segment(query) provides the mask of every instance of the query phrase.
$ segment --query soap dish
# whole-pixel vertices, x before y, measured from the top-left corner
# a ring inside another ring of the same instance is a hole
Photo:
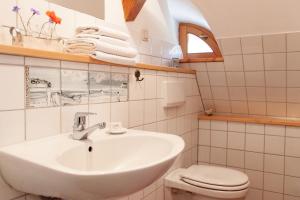
[[[125,128],[120,128],[118,129],[109,129],[107,132],[110,134],[117,134],[115,135],[119,134],[123,134],[127,132],[127,129]]]

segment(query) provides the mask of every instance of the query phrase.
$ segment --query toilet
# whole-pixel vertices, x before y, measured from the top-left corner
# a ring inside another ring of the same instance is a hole
[[[201,165],[194,165],[188,168],[180,168],[173,171],[165,177],[166,195],[166,200],[185,200],[189,199],[194,200],[220,200],[224,199],[231,200],[241,200],[245,199],[250,183],[247,175],[239,171],[222,167],[211,166]]]

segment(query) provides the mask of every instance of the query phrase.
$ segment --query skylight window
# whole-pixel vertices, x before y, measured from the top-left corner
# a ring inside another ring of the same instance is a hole
[[[223,62],[224,60],[220,50],[218,44],[211,31],[203,27],[194,24],[186,23],[179,23],[179,43],[182,50],[183,58],[179,61],[183,63],[196,62]]]
[[[212,53],[213,51],[209,45],[199,37],[193,34],[189,33],[188,34],[188,53]]]

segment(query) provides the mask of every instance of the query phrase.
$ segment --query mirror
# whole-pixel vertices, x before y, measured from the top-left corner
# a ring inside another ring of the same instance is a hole
[[[103,19],[104,21],[105,15],[105,0],[87,0],[83,1],[73,0],[48,0],[49,2],[74,10],[91,15],[100,19]]]

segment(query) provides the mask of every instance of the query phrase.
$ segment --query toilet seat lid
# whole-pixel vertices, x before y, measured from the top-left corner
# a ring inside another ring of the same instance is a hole
[[[187,170],[181,174],[181,178],[186,180],[190,180],[194,182],[202,183],[206,185],[218,186],[227,187],[234,187],[247,185],[249,181],[247,175],[239,171],[221,167],[210,166],[200,165],[194,165],[190,167]]]

